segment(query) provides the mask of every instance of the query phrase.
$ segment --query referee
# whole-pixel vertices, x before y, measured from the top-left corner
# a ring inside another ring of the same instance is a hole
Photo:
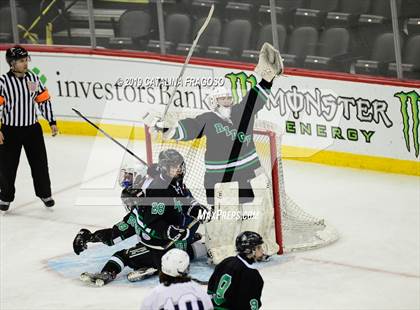
[[[10,71],[0,77],[0,211],[7,211],[16,194],[14,185],[22,147],[24,148],[30,166],[36,195],[42,200],[46,207],[52,207],[55,203],[52,197],[47,158],[42,129],[37,119],[37,108],[49,123],[52,131],[52,136],[57,135],[58,130],[51,106],[50,97],[48,91],[36,75],[28,70],[28,64],[30,57],[27,50],[17,45],[6,50],[6,60],[10,67]]]

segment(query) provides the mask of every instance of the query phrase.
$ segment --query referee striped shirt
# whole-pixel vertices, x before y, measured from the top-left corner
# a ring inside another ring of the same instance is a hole
[[[2,124],[10,126],[29,126],[34,124],[38,121],[37,110],[41,113],[44,118],[52,125],[56,124],[56,122],[52,111],[50,97],[47,89],[40,80],[38,76],[29,71],[25,73],[24,77],[17,77],[10,71],[0,77],[0,115]]]

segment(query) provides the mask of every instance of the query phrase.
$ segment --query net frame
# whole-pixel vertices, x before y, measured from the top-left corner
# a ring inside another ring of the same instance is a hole
[[[324,219],[318,218],[306,212],[299,206],[286,194],[281,151],[281,133],[278,126],[270,122],[256,119],[253,132],[254,139],[260,159],[262,165],[265,171],[269,170],[272,195],[272,202],[274,221],[274,230],[276,242],[279,246],[278,254],[322,247],[335,242],[339,237],[337,231],[328,223]],[[145,125],[146,154],[148,165],[152,164],[163,144],[168,142],[161,139],[154,140],[149,132],[149,128]],[[169,112],[164,121],[170,126],[176,124],[177,120],[198,115],[198,113],[191,113]],[[268,159],[268,165],[266,160],[261,160],[261,153],[258,144],[262,143],[261,138],[257,139],[255,137],[263,137],[267,140],[268,147],[263,156]],[[195,140],[195,146],[191,147],[193,154],[195,149],[199,149],[204,147],[204,151],[200,151],[204,157],[205,149],[204,138]],[[180,150],[185,148],[185,142],[169,142],[168,147],[174,148]],[[187,166],[186,176],[195,175],[191,171],[191,165],[186,158]],[[192,189],[194,197],[202,203],[206,204],[205,198],[200,200]],[[203,182],[198,182],[195,186],[201,186],[205,193]],[[204,167],[204,158],[201,162],[202,168]],[[157,144],[161,147],[159,149],[153,146]],[[191,189],[187,180],[186,185]],[[195,161],[200,162],[196,158],[194,153]]]

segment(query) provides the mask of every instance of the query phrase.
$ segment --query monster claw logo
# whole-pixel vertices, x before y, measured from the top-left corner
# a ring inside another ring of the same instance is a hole
[[[411,152],[410,141],[410,126],[412,126],[411,130],[414,148],[415,152],[415,156],[418,157],[420,152],[419,129],[420,120],[419,117],[419,109],[420,95],[414,90],[410,92],[400,92],[393,95],[400,100],[401,106],[401,111],[403,122],[403,132],[406,145],[408,151]],[[410,119],[409,106],[411,111],[411,121]]]
[[[250,88],[254,87],[257,83],[257,81],[254,75],[252,75],[248,76],[245,72],[233,73],[233,72],[225,75],[226,78],[231,82],[231,86],[232,94],[234,101],[235,104],[239,102],[238,85],[238,80],[239,82],[239,86],[241,91],[241,95],[243,98],[246,94],[248,89],[247,84],[250,84]]]

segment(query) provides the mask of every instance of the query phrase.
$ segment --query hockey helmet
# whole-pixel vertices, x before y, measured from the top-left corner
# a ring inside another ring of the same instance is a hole
[[[228,88],[223,86],[218,86],[220,87],[216,87],[213,91],[210,98],[210,104],[212,109],[214,110],[218,107],[220,106],[219,102],[218,100],[222,98],[230,98],[229,100],[231,101],[231,105],[233,104],[233,100],[232,93]]]
[[[183,156],[177,151],[174,149],[166,149],[168,150],[161,151],[159,155],[158,164],[159,168],[164,175],[165,177],[169,177],[169,172],[171,167],[179,167],[181,168],[181,172],[174,178],[178,180],[183,178],[185,174],[186,170],[186,167]]]
[[[140,200],[144,195],[143,189],[139,188],[135,188],[129,187],[128,188],[124,188],[121,193],[121,199],[123,203],[124,209],[125,207],[126,212],[130,212],[135,206],[139,206],[140,204]]]
[[[18,45],[15,45],[14,47],[7,49],[6,54],[6,59],[7,63],[11,66],[13,61],[14,61],[27,57],[28,57],[29,60],[30,58],[28,51],[24,48]]]
[[[244,231],[237,236],[235,243],[236,249],[238,253],[249,254],[253,253],[253,252],[258,245],[262,245],[264,243],[263,239],[260,234],[250,231]]]
[[[161,261],[161,271],[165,274],[174,277],[180,277],[188,275],[189,271],[189,267],[190,261],[189,255],[184,251],[176,248],[170,250],[162,256]]]

